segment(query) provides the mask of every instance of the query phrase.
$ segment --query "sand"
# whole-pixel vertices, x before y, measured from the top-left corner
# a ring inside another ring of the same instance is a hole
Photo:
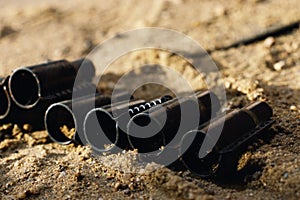
[[[217,64],[225,84],[229,108],[239,108],[254,100],[265,100],[273,107],[275,123],[269,131],[264,133],[263,137],[256,142],[245,157],[248,161],[244,169],[226,179],[218,178],[206,180],[195,176],[187,171],[175,171],[164,167],[154,171],[150,170],[157,164],[150,164],[145,167],[137,165],[135,152],[123,152],[117,155],[95,156],[88,147],[70,145],[65,147],[54,143],[47,137],[46,131],[30,132],[30,129],[13,125],[2,126],[0,138],[0,199],[22,199],[26,198],[47,199],[300,199],[300,161],[299,157],[300,143],[299,117],[300,113],[300,29],[295,29],[288,33],[244,46],[223,50],[213,50],[240,39],[260,32],[269,27],[290,23],[300,19],[300,8],[298,0],[236,0],[232,1],[210,0],[197,1],[185,0],[141,1],[137,0],[123,1],[42,1],[38,2],[30,0],[21,2],[3,0],[1,4],[0,22],[0,76],[6,76],[15,68],[43,62],[47,60],[66,59],[72,60],[86,55],[99,43],[121,32],[147,26],[155,26],[174,29],[193,38],[205,49],[211,51],[210,55]],[[194,89],[203,89],[202,77],[197,75],[188,63],[181,58],[162,51],[147,50],[126,55],[112,64],[116,70],[105,76],[105,82],[99,85],[104,93],[109,93],[114,83],[123,72],[147,63],[167,65],[181,73],[191,84]],[[139,89],[137,96],[149,99],[166,93],[166,88],[146,86]]]

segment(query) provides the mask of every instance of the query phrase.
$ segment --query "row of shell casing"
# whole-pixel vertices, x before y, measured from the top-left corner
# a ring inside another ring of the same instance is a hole
[[[243,151],[256,136],[270,127],[274,121],[270,119],[273,114],[271,107],[265,102],[258,101],[250,104],[241,109],[233,110],[227,113],[220,112],[221,105],[219,99],[212,91],[202,91],[174,98],[166,96],[147,102],[143,100],[137,100],[125,93],[115,94],[116,102],[107,104],[102,94],[57,103],[50,106],[46,113],[45,122],[49,135],[52,140],[61,144],[78,143],[84,145],[90,145],[96,154],[109,153],[115,153],[125,150],[137,149],[142,161],[150,162],[154,161],[162,165],[175,166],[182,164],[191,171],[203,177],[215,175],[222,163],[230,161],[234,153]],[[65,125],[74,129],[74,134],[72,138],[65,135],[60,127]]]
[[[96,86],[91,82],[95,75],[95,69],[93,63],[87,59],[81,59],[73,62],[69,62],[65,60],[55,61],[28,67],[23,67],[13,71],[11,75],[1,80],[0,89],[0,123],[31,124],[34,129],[42,129],[46,128],[52,140],[61,144],[77,143],[83,145],[89,144],[96,153],[111,152],[118,152],[122,150],[138,149],[144,160],[148,159],[166,165],[182,162],[190,170],[202,176],[208,176],[215,173],[218,165],[223,160],[229,160],[231,153],[244,148],[255,136],[271,126],[272,109],[266,102],[255,102],[241,109],[232,111],[228,113],[220,113],[220,103],[218,98],[214,93],[207,91],[193,93],[174,98],[167,96],[148,102],[134,98],[124,90],[111,96],[103,95],[97,92]],[[74,130],[73,136],[64,135],[63,126]]]

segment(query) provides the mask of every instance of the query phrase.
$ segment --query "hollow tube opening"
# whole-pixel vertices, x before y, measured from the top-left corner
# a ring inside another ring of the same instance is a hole
[[[205,146],[202,150],[201,147],[203,144],[206,136],[210,140],[212,139],[207,135],[204,133],[198,130],[199,131],[191,131],[185,134],[181,141],[180,148],[180,153],[182,161],[186,168],[190,170],[192,172],[200,176],[201,177],[208,177],[214,174],[217,170],[219,166],[219,155],[214,153],[211,149],[209,144],[206,149]],[[201,154],[202,158],[199,158],[200,154]],[[211,144],[212,141],[207,142]],[[200,152],[200,150],[204,151],[205,152]]]
[[[111,116],[111,114],[106,111],[105,110],[100,108],[96,108],[96,109],[91,110],[86,116],[84,123],[84,130],[85,138],[88,144],[96,151],[101,153],[102,152],[107,152],[111,150],[115,147],[118,137],[117,131],[116,128],[116,123],[115,119]]]
[[[138,149],[138,152],[143,153],[149,153],[154,152],[160,149],[164,146],[166,145],[165,142],[164,134],[162,129],[163,127],[156,119],[152,118],[147,114],[146,113],[142,113],[133,117],[129,122],[127,128],[128,136],[128,140],[132,148],[137,149]]]
[[[55,142],[59,143],[60,144],[70,144],[73,140],[74,135],[76,132],[77,127],[76,122],[76,120],[72,111],[68,107],[63,104],[52,104],[54,105],[50,106],[46,112],[45,119],[45,126],[50,138]]]
[[[40,85],[39,81],[36,75],[30,70],[26,68],[22,68],[17,70],[12,74],[12,75],[9,80],[9,90],[12,98],[17,105],[23,108],[31,108],[37,104],[39,100],[41,94],[39,93],[41,92]]]

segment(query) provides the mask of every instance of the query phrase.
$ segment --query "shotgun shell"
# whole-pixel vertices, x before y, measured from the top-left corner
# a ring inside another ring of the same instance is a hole
[[[219,118],[214,121],[200,130],[192,131],[188,132],[183,138],[181,142],[181,149],[182,160],[185,166],[191,171],[203,177],[211,176],[217,172],[221,159],[222,155],[231,152],[240,147],[247,146],[247,142],[257,134],[269,127],[273,121],[269,121],[273,114],[271,107],[266,102],[255,102],[241,109],[233,111],[225,115],[225,119]]]
[[[69,62],[65,60],[55,61],[43,64],[21,68],[14,70],[12,74],[9,79],[9,92],[12,99],[19,107],[27,109],[33,107],[43,98],[61,91],[64,91],[68,89],[72,90],[74,83],[76,79],[85,82],[91,82],[91,81],[95,74],[95,69],[93,64],[90,60],[81,59],[73,62]],[[79,70],[82,72],[80,77],[76,77]]]
[[[130,143],[133,149],[137,149],[141,153],[154,152],[169,144],[169,146],[178,146],[184,133],[195,128],[200,124],[206,122],[216,115],[220,108],[220,103],[217,97],[214,93],[207,91],[204,92],[195,93],[196,100],[189,96],[169,101],[163,104],[158,108],[146,113],[147,112],[141,113],[135,116],[129,121],[127,131]],[[182,116],[181,109],[187,111],[187,114],[195,113],[200,117],[196,124],[187,119],[183,127],[180,126]],[[151,127],[146,127],[150,124]]]

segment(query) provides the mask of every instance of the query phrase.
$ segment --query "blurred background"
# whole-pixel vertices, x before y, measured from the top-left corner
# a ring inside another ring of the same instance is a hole
[[[234,0],[230,1],[216,0],[157,0],[151,1],[141,0],[115,1],[93,0],[86,1],[74,0],[59,1],[55,0],[44,0],[40,1],[30,0],[19,1],[15,0],[1,0],[0,27],[0,75],[7,75],[11,69],[21,66],[38,63],[49,59],[53,60],[62,58],[73,59],[86,55],[96,45],[102,41],[117,34],[117,33],[147,26],[170,28],[186,34],[196,40],[204,49],[209,50],[224,46],[244,37],[258,33],[269,27],[287,24],[300,19],[299,0]]]

